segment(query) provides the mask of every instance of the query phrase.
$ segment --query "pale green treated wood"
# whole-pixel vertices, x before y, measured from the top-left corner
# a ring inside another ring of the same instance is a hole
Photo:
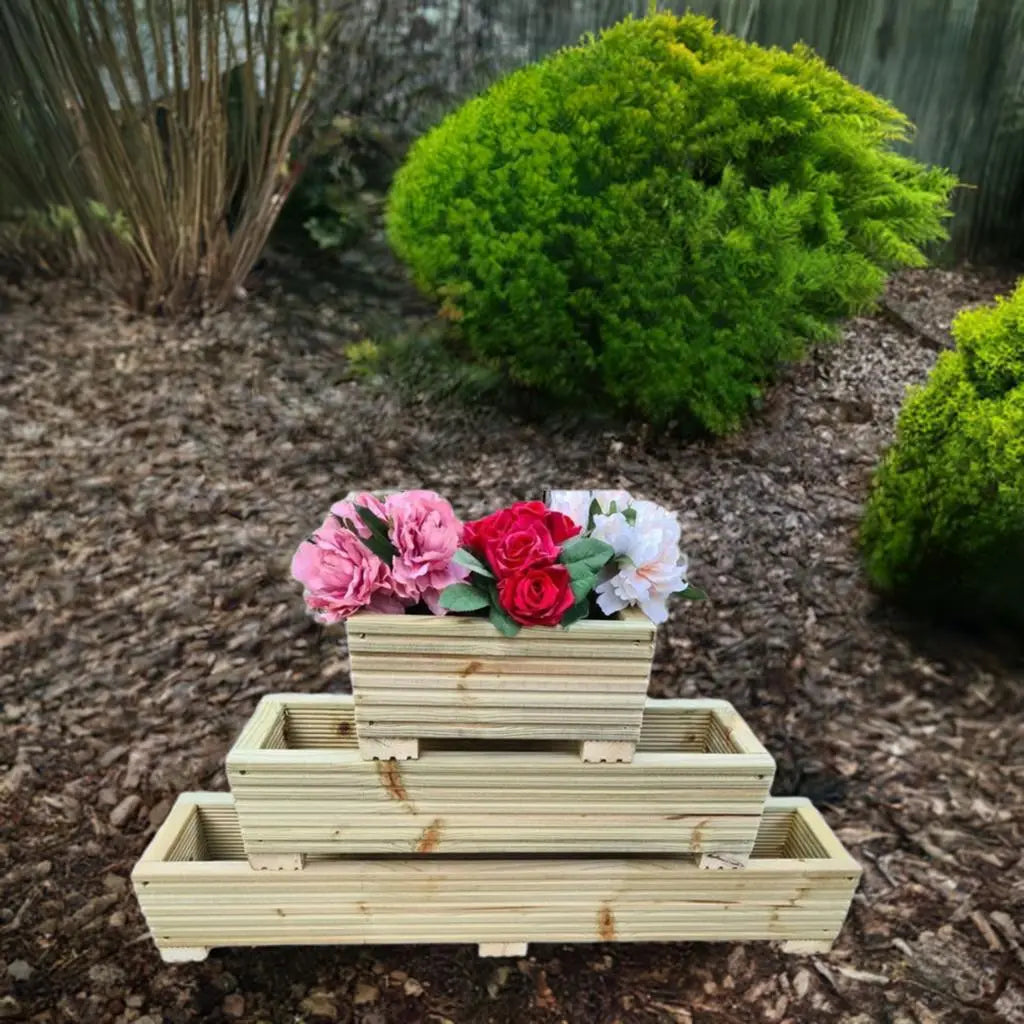
[[[239,857],[240,835],[231,797],[225,794],[184,794],[132,872],[132,881],[149,929],[166,960],[199,959],[213,946],[248,945],[475,942],[487,952],[506,952],[527,942],[658,941],[775,939],[826,949],[842,928],[861,870],[843,849],[819,814],[805,799],[768,800],[753,860],[739,871],[707,871],[683,857],[466,857],[318,859],[295,871],[255,871]],[[188,831],[198,836],[197,854],[175,860],[170,851],[192,846],[181,839]]]
[[[584,764],[570,746],[504,743],[490,746],[440,741],[417,759],[401,765],[366,761],[344,739],[352,736],[355,714],[351,695],[278,695],[265,696],[227,757],[227,774],[249,856],[301,854],[615,852],[717,854],[744,861],[754,846],[774,774],[774,761],[729,702],[709,700],[647,700],[638,753],[630,764]]]

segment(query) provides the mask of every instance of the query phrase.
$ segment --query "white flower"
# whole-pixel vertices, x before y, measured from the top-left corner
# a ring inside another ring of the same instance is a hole
[[[594,526],[590,535],[594,538],[610,545],[614,550],[616,557],[624,556],[636,542],[636,526],[631,526],[625,515],[621,511],[610,515],[599,514],[594,516]]]
[[[547,503],[550,508],[566,515],[585,530],[588,526],[590,506],[595,499],[605,513],[609,510],[613,501],[619,510],[624,509],[632,503],[633,499],[627,490],[551,490]]]
[[[585,530],[588,525],[589,510],[592,499],[591,490],[555,490],[550,492],[548,500],[548,507],[569,517],[572,521]]]
[[[616,553],[604,572],[605,578],[596,586],[597,603],[605,614],[611,615],[636,605],[657,625],[668,618],[667,600],[673,594],[686,589],[687,562],[680,550],[681,532],[677,516],[654,502],[634,499],[626,490],[551,491],[548,506],[566,515],[586,531],[589,521],[591,504],[596,500],[602,511],[594,515],[594,525],[589,535],[610,545]]]
[[[634,501],[629,507],[636,517],[617,512],[609,516],[596,516],[593,535],[611,545],[615,550],[614,575],[598,584],[596,590],[599,607],[607,614],[613,614],[635,604],[657,625],[668,618],[667,601],[670,596],[686,587],[686,560],[679,550],[680,528],[675,516],[657,504],[647,501]]]

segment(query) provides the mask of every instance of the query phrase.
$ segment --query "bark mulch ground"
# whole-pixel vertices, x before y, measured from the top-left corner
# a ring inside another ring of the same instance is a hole
[[[948,633],[912,627],[876,604],[860,572],[854,535],[866,488],[907,386],[922,381],[947,338],[951,312],[1009,287],[1007,274],[933,270],[899,278],[879,315],[850,322],[841,345],[821,349],[786,378],[739,436],[691,445],[635,429],[562,419],[531,425],[503,412],[407,398],[347,376],[343,348],[379,323],[421,310],[393,277],[344,289],[319,284],[299,294],[268,283],[262,295],[224,316],[183,326],[138,319],[67,286],[26,283],[0,297],[0,578],[0,1020],[128,1022],[573,1022],[956,1024],[1024,1021],[1024,672],[1008,653]],[[346,653],[305,618],[286,567],[293,547],[333,499],[354,486],[428,486],[452,496],[466,516],[555,484],[625,486],[680,510],[694,579],[712,593],[709,605],[678,607],[660,639],[651,692],[657,695],[719,695],[734,702],[779,761],[777,792],[811,795],[866,871],[846,927],[831,956],[787,959],[768,944],[537,946],[520,962],[480,961],[471,947],[313,948],[215,951],[203,965],[163,966],[150,942],[127,881],[131,867],[181,789],[224,789],[223,756],[262,693],[346,689]]]

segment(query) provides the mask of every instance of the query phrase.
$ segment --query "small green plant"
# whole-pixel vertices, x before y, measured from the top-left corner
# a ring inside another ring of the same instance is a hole
[[[877,471],[860,534],[869,577],[879,589],[948,619],[1024,627],[1024,281],[1010,297],[997,300],[996,305],[960,313],[953,326],[958,350],[943,354],[925,386],[911,393],[899,418],[896,440]]]
[[[507,77],[457,111],[414,145],[389,195],[388,225],[391,242],[423,288],[439,299],[475,356],[500,366],[513,380],[562,401],[594,403],[595,399],[659,423],[675,420],[716,432],[732,430],[783,362],[801,356],[807,340],[831,336],[835,320],[876,300],[890,268],[924,263],[921,246],[942,237],[952,176],[894,153],[891,143],[906,138],[910,125],[892,106],[849,83],[806,49],[767,50],[715,32],[710,19],[663,14],[623,24]]]
[[[352,246],[371,229],[383,204],[383,196],[400,160],[400,148],[383,125],[370,118],[337,115],[327,118],[315,117],[299,141],[303,150],[302,169],[282,211],[278,235],[293,239],[299,234],[311,240],[319,250],[338,250]]]
[[[440,331],[429,326],[416,332],[388,337],[378,341],[364,340],[348,347],[346,354],[351,371],[358,377],[379,379],[411,401],[424,401],[434,405],[455,401],[473,405],[485,404],[494,407],[512,406],[517,396],[511,393],[500,375],[493,367],[470,361],[445,344]]]

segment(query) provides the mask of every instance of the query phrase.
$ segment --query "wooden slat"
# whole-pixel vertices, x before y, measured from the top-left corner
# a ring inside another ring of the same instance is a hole
[[[188,794],[182,797],[132,873],[142,911],[158,945],[164,948],[331,943],[712,940],[774,939],[831,942],[842,926],[860,871],[806,801],[769,801],[751,865],[737,871],[705,871],[680,856],[592,857],[357,857],[312,860],[300,871],[253,871],[238,855],[240,831],[223,794]],[[169,859],[168,851],[182,853],[184,831],[198,828],[210,860]],[[818,844],[809,850],[795,832],[805,828]]]
[[[616,619],[579,622],[571,628],[526,628],[513,638],[504,637],[486,620],[456,616],[437,617],[358,614],[346,623],[358,736],[375,739],[419,739],[435,737],[497,736],[635,743],[639,732],[654,648],[655,628],[641,613],[631,611]]]
[[[266,698],[256,714],[263,726],[245,730],[227,757],[227,771],[250,854],[485,852],[665,852],[750,854],[774,773],[774,761],[760,745],[741,750],[736,735],[747,745],[740,715],[725,701],[647,701],[644,722],[657,732],[656,750],[647,750],[643,733],[639,752],[630,764],[583,764],[572,746],[560,743],[471,743],[439,740],[423,748],[419,760],[403,762],[364,762],[339,727],[352,721],[352,697],[345,695],[298,696],[285,694]],[[287,749],[272,749],[265,744],[270,722],[283,717]]]

